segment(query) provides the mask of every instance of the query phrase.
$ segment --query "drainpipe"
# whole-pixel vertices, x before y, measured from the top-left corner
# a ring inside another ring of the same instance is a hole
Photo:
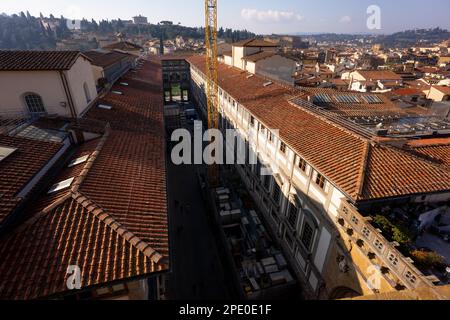
[[[71,114],[72,117],[75,118],[77,117],[76,111],[74,105],[72,96],[70,90],[66,75],[65,74],[63,71],[59,71],[61,79],[66,96],[69,106]]]

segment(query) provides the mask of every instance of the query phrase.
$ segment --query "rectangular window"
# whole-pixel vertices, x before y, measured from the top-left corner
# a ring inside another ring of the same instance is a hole
[[[286,152],[286,144],[283,142],[281,142],[280,147],[280,151],[285,154]]]
[[[269,141],[273,143],[274,141],[274,134],[270,132],[269,133],[268,135]]]
[[[305,222],[301,237],[301,240],[306,249],[311,250],[312,246],[313,239],[314,235],[314,228],[307,222]]]
[[[294,229],[296,229],[297,224],[298,210],[296,206],[292,203],[291,203],[289,207],[288,216],[288,222],[290,226]]]
[[[281,189],[279,185],[275,181],[274,186],[273,195],[273,199],[278,206],[280,204],[281,196]]]
[[[325,190],[325,184],[326,180],[324,176],[318,173],[317,172],[317,176],[315,182],[317,185],[318,186],[323,190]]]
[[[294,245],[294,241],[290,234],[287,232],[286,231],[285,238],[286,242],[291,249],[292,250],[294,250],[295,246]]]
[[[306,172],[306,168],[307,164],[305,160],[303,158],[299,158],[299,162],[298,167],[299,167],[301,171]]]
[[[253,128],[255,124],[255,119],[252,115],[250,118],[250,123]]]
[[[261,124],[260,125],[260,130],[262,134],[264,134],[266,130],[265,126]]]

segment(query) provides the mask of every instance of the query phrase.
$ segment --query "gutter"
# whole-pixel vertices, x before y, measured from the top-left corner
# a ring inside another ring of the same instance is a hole
[[[72,97],[69,85],[67,80],[66,73],[65,75],[64,71],[59,71],[59,72],[63,86],[69,106],[71,115],[74,118],[78,117],[77,116],[73,101],[73,97]]]

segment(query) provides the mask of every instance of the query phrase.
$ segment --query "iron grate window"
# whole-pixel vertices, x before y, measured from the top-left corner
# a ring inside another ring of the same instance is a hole
[[[301,240],[304,246],[309,250],[311,249],[313,240],[314,233],[314,229],[310,226],[310,224],[306,222],[302,233]]]
[[[281,199],[281,190],[280,186],[276,183],[274,183],[273,198],[276,204],[279,204]]]
[[[36,94],[30,94],[26,96],[25,99],[28,109],[30,113],[45,113],[45,109],[41,96],[40,96]]]

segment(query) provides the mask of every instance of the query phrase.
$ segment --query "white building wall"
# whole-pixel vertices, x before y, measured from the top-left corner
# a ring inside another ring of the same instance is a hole
[[[63,116],[70,116],[70,111],[67,99],[63,88],[62,81],[58,72],[48,71],[25,71],[21,72],[11,71],[6,72],[0,72],[0,112],[23,113],[29,113],[24,98],[24,93],[35,93],[41,96],[46,110],[50,114],[57,114]],[[67,107],[62,107],[60,103],[66,103]]]
[[[83,57],[79,57],[77,61],[71,69],[67,72],[67,76],[75,108],[78,116],[81,115],[97,96],[96,83],[92,71],[92,66],[90,62]],[[86,83],[89,91],[90,98],[90,102],[87,101],[84,89],[84,83]]]

